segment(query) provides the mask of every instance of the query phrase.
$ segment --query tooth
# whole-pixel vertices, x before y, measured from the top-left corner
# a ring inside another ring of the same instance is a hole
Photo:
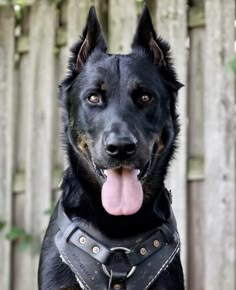
[[[140,170],[138,168],[137,173],[138,176],[140,174]]]
[[[104,170],[104,173],[106,177],[107,175],[107,170]]]

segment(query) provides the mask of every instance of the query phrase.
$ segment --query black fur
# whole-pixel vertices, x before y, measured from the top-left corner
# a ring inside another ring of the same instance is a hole
[[[168,217],[170,204],[166,201],[164,181],[169,162],[173,155],[176,145],[176,139],[179,131],[178,116],[176,109],[177,90],[182,86],[178,81],[171,60],[169,45],[161,38],[157,36],[152,24],[148,9],[145,5],[132,43],[132,52],[127,55],[111,55],[106,53],[106,44],[101,32],[94,8],[90,9],[86,25],[81,38],[71,50],[67,76],[60,86],[60,101],[63,109],[64,139],[69,166],[64,175],[62,201],[68,216],[79,216],[92,223],[99,229],[111,237],[120,237],[138,233],[155,227]],[[143,183],[144,201],[141,209],[135,214],[128,216],[112,216],[105,211],[101,202],[101,187],[104,181],[99,170],[122,166],[126,166],[143,170],[149,161],[149,166]],[[80,289],[75,280],[74,275],[66,265],[62,263],[54,243],[54,237],[58,229],[56,222],[57,208],[56,208],[46,233],[41,252],[39,271],[39,290]],[[115,135],[124,134],[132,134],[137,140],[137,146],[135,154],[128,158],[111,158],[104,149],[104,138],[111,133]],[[161,274],[153,288],[160,290],[184,290],[182,269],[179,256],[177,256],[166,271]],[[158,220],[153,211],[153,202],[159,196]],[[99,97],[99,103],[95,104],[89,103],[88,98],[91,94]],[[140,100],[143,95],[151,96],[150,103],[145,104]]]

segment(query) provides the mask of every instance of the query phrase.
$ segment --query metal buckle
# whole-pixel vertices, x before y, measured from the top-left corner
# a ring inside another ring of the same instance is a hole
[[[114,247],[110,249],[112,252],[117,251],[123,251],[127,254],[131,252],[131,250],[127,248],[123,247]],[[112,269],[111,272],[109,272],[106,265],[104,264],[102,264],[102,268],[105,274],[110,278],[111,278],[112,274]],[[127,275],[127,278],[131,277],[135,271],[136,270],[136,266],[132,266],[130,270]]]

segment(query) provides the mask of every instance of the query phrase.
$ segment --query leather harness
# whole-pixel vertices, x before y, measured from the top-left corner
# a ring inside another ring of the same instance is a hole
[[[66,263],[74,274],[81,288],[88,290],[121,290],[125,289],[130,290],[147,290],[154,283],[162,272],[166,270],[176,255],[180,250],[180,241],[175,218],[171,208],[170,212],[170,216],[161,226],[143,233],[123,239],[112,239],[102,233],[90,223],[80,218],[69,219],[60,201],[58,209],[58,215],[57,219],[59,230],[55,237],[55,242],[63,262]]]

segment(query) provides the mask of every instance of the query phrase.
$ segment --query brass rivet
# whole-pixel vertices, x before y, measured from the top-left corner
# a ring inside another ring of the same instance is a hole
[[[113,287],[114,289],[119,290],[121,288],[120,284],[115,284]]]
[[[158,240],[154,240],[153,244],[155,248],[156,247],[159,247],[160,243]]]
[[[145,248],[141,248],[140,251],[141,256],[142,255],[146,255],[147,251]]]
[[[86,242],[86,238],[83,236],[82,235],[79,239],[79,241],[82,245],[83,244]]]
[[[97,246],[94,246],[92,249],[93,253],[97,254],[100,250],[101,249]]]

